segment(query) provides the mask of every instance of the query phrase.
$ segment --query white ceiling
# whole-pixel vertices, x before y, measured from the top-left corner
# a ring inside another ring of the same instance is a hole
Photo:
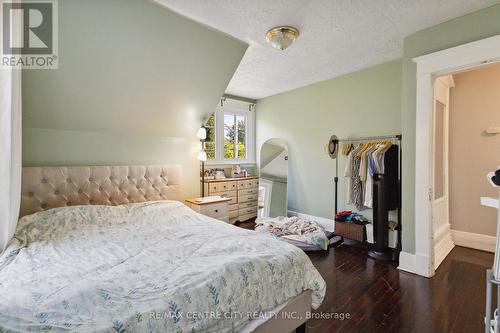
[[[227,89],[226,93],[239,96],[257,99],[282,92],[341,75],[398,58],[402,56],[404,37],[420,30],[500,2],[500,0],[302,0],[155,0],[167,7],[181,14],[215,28],[244,41],[250,45]],[[301,34],[298,40],[289,48],[283,51],[276,50],[266,44],[265,33],[268,29],[278,25],[291,25],[298,28]]]

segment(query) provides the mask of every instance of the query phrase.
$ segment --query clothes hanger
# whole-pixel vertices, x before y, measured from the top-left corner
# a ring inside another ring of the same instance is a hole
[[[360,143],[359,147],[360,149],[356,151],[356,155],[357,157],[361,157],[361,154],[364,150],[366,146],[366,143],[362,142],[363,143]]]
[[[380,157],[381,155],[386,153],[388,149],[392,146],[392,142],[390,141],[386,141],[385,145],[377,152]]]

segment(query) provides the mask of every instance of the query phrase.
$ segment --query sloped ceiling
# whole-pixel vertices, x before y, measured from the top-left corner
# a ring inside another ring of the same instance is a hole
[[[128,134],[153,136],[194,138],[196,126],[212,111],[225,90],[245,52],[247,44],[232,37],[184,17],[152,1],[144,0],[59,0],[59,70],[24,70],[23,75],[23,127],[105,132],[120,132]]]

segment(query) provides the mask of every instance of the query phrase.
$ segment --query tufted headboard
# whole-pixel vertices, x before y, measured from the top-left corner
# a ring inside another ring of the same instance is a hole
[[[74,205],[116,205],[130,203],[168,199],[173,200],[180,200],[180,192],[181,167],[176,165],[159,165],[155,166],[96,166],[74,167],[24,167],[22,173],[21,205],[20,217],[51,208]]]

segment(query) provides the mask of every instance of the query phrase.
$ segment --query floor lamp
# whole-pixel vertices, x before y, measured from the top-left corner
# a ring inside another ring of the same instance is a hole
[[[201,161],[201,196],[204,197],[205,195],[204,187],[205,177],[205,163],[207,159],[207,155],[205,151],[205,142],[207,135],[206,127],[202,126],[198,129],[197,133],[197,137],[200,139],[201,145],[201,149],[197,156],[197,160]]]

